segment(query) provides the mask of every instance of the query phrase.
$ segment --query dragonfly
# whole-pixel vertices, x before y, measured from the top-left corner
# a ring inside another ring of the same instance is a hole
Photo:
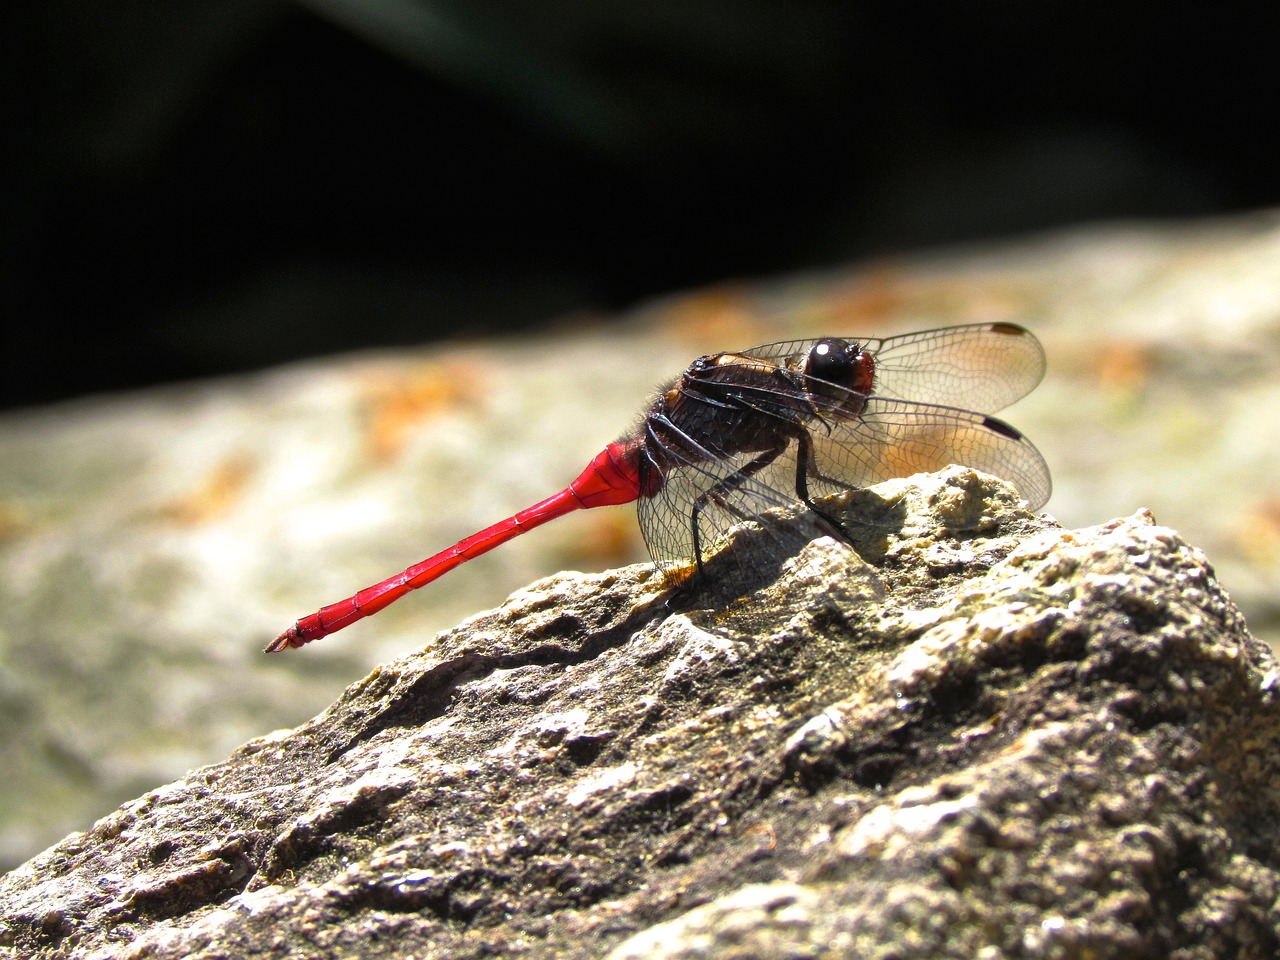
[[[651,558],[661,568],[690,565],[702,575],[705,560],[743,521],[760,520],[769,512],[802,504],[824,527],[847,537],[840,521],[822,502],[830,495],[959,463],[1010,481],[1032,510],[1041,508],[1052,493],[1049,467],[1033,444],[1011,424],[991,415],[1027,395],[1041,381],[1046,365],[1043,348],[1031,332],[1012,322],[989,322],[934,329],[883,338],[830,337],[776,342],[738,351],[701,356],[661,390],[633,429],[605,447],[565,489],[354,595],[300,619],[267,646],[267,653],[296,648],[345,628],[463,564],[547,522],[577,510],[636,503],[640,528]]]

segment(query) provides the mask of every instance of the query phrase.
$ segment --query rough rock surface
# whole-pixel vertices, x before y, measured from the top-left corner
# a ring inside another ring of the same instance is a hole
[[[1028,325],[1045,345],[1050,367],[1043,385],[1001,415],[1033,439],[1052,468],[1055,492],[1048,509],[1066,526],[1083,527],[1145,507],[1207,553],[1256,637],[1280,646],[1280,209],[1225,220],[1091,225],[961,249],[910,254],[762,281],[729,283],[673,295],[599,323],[570,318],[531,334],[336,357],[257,373],[0,415],[0,861],[5,872],[135,796],[227,754],[264,730],[295,726],[333,702],[350,682],[529,582],[558,570],[603,571],[645,558],[634,509],[623,507],[568,516],[452,572],[448,578],[300,658],[263,657],[260,648],[295,619],[392,573],[560,489],[643,408],[654,387],[703,353],[798,337],[888,335],[956,323],[1007,320]]]
[[[0,880],[1,944],[19,957],[654,957],[1273,957],[1280,953],[1276,826],[1280,821],[1280,714],[1273,654],[1252,637],[1201,553],[1144,514],[1077,531],[1025,513],[1006,487],[963,468],[883,485],[847,498],[860,532],[856,551],[825,537],[745,582],[735,565],[709,586],[668,589],[647,566],[547,579],[442,635],[430,649],[376,669],[310,723],[247,743],[227,760],[149,792]]]

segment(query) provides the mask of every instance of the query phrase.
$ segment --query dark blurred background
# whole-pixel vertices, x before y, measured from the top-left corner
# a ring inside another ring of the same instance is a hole
[[[677,288],[1099,218],[1176,217],[1247,210],[1279,202],[1274,4],[956,3],[907,2],[546,0],[536,4],[367,0],[114,3],[55,0],[9,10],[0,57],[3,217],[0,239],[0,311],[7,333],[0,405],[28,405],[84,393],[255,368],[321,353],[526,327],[569,315],[607,312]]]

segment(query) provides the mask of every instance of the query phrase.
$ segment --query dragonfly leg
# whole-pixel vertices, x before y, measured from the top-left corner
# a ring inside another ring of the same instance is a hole
[[[847,543],[852,543],[849,533],[834,516],[816,505],[811,497],[808,487],[808,482],[810,475],[822,481],[844,487],[848,490],[848,485],[822,474],[817,467],[812,440],[807,430],[801,429],[797,436],[796,475],[796,492],[799,499],[816,515],[829,526],[831,530]]]
[[[699,526],[700,515],[713,502],[743,522],[753,519],[752,515],[738,508],[728,501],[728,496],[754,475],[774,461],[787,448],[784,443],[761,454],[707,490],[695,500],[691,517],[694,555],[697,573],[701,575],[703,571],[702,547]]]

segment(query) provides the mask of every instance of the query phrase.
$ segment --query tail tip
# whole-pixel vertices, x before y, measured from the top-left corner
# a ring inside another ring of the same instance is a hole
[[[304,645],[307,641],[303,639],[296,625],[287,629],[264,648],[265,653],[276,653],[291,647],[298,648]]]

